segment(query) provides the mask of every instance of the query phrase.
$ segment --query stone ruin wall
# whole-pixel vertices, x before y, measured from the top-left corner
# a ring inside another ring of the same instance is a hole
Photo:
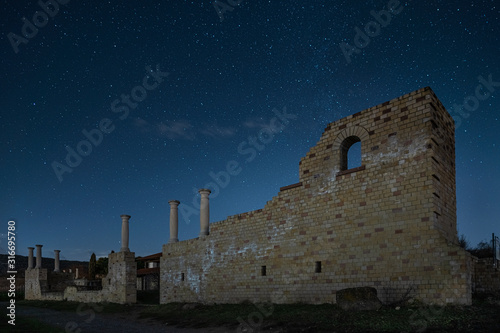
[[[61,272],[54,272],[44,268],[28,268],[25,272],[25,299],[30,300],[64,300],[88,303],[105,302],[110,302],[124,304],[136,303],[136,287],[137,265],[135,261],[135,253],[131,252],[109,253],[108,272],[106,277],[102,279],[102,290],[98,290],[78,291],[69,275]],[[58,288],[53,284],[58,281]]]
[[[299,183],[285,187],[261,209],[229,217],[225,220],[210,224],[210,235],[175,243],[164,244],[162,249],[160,302],[238,303],[244,301],[286,303],[298,302],[313,303],[335,302],[336,291],[347,287],[374,286],[383,302],[395,300],[411,287],[417,288],[415,297],[427,303],[471,303],[473,258],[458,245],[456,223],[454,128],[452,119],[430,88],[424,88],[328,124],[318,143],[301,159],[299,167]],[[358,138],[361,142],[362,167],[344,171],[346,149]],[[322,272],[315,272],[320,264]]]
[[[25,299],[30,300],[42,299],[42,290],[46,290],[48,271],[47,273],[47,269],[33,268],[28,268],[25,272]]]
[[[137,264],[135,260],[135,253],[130,251],[128,247],[129,239],[129,215],[121,215],[122,221],[122,247],[119,253],[110,253],[108,257],[108,273],[106,277],[102,279],[102,290],[95,290],[79,291],[71,277],[67,274],[60,272],[59,267],[59,250],[55,250],[56,255],[54,272],[41,267],[42,257],[42,245],[37,245],[36,266],[33,267],[33,248],[29,247],[28,267],[25,272],[25,299],[30,300],[65,300],[89,303],[100,302],[108,302],[124,304],[136,303],[137,299],[136,279],[137,277]]]
[[[72,286],[65,288],[63,299],[71,301],[75,301],[88,303],[93,302],[110,302],[124,304],[136,303],[137,299],[136,279],[137,273],[137,265],[134,252],[119,252],[115,253],[110,253],[108,257],[108,273],[106,277],[102,279],[102,290],[94,291],[77,291],[77,287]]]

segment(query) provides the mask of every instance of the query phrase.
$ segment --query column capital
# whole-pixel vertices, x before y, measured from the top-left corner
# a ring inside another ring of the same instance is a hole
[[[120,215],[120,216],[122,219],[123,220],[128,220],[132,217],[130,215],[122,214],[124,215]]]
[[[198,191],[201,195],[205,194],[207,195],[211,193],[211,190],[209,189],[199,189]]]
[[[59,253],[62,251],[60,250],[54,250],[54,252]]]
[[[172,206],[178,206],[180,203],[180,201],[176,200],[169,200],[168,203]]]
[[[34,250],[36,248],[32,247],[28,247],[29,250]]]
[[[35,245],[35,246],[40,248],[44,246],[42,245],[39,244]]]

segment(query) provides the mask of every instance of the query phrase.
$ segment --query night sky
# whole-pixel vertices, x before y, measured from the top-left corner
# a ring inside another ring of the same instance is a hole
[[[456,120],[456,167],[458,230],[475,246],[480,240],[490,240],[492,232],[500,234],[499,125],[500,94],[499,37],[500,23],[498,1],[338,1],[217,1],[217,10],[212,1],[63,1],[46,7],[47,15],[36,1],[3,0],[1,15],[1,103],[0,252],[5,253],[8,220],[16,220],[17,254],[27,255],[27,247],[43,243],[43,256],[54,257],[53,249],[60,249],[62,259],[88,260],[93,251],[99,257],[121,248],[121,214],[130,214],[130,249],[140,256],[159,252],[169,238],[169,199],[180,200],[179,240],[191,239],[199,235],[198,188],[212,188],[210,203],[212,223],[228,216],[261,208],[284,186],[298,182],[298,161],[317,142],[328,123],[429,85]],[[288,114],[287,123],[264,144],[251,142],[278,115]],[[212,175],[225,170],[229,161],[236,161],[242,171],[214,188]]]

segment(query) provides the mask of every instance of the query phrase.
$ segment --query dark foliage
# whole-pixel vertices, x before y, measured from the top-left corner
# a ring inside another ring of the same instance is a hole
[[[95,253],[92,253],[89,263],[89,279],[91,280],[95,280],[96,270],[96,257]]]

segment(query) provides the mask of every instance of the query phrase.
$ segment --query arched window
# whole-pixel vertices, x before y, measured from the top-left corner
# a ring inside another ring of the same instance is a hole
[[[349,136],[342,141],[340,148],[340,166],[342,171],[354,168],[361,166],[361,141],[359,137],[355,136]]]
[[[344,127],[338,134],[333,143],[333,146],[338,148],[340,166],[340,173],[350,173],[346,170],[351,170],[355,171],[364,170],[364,166],[362,163],[362,146],[368,145],[368,147],[371,143],[369,138],[370,136],[369,132],[364,128],[358,125],[349,126],[341,125]]]

